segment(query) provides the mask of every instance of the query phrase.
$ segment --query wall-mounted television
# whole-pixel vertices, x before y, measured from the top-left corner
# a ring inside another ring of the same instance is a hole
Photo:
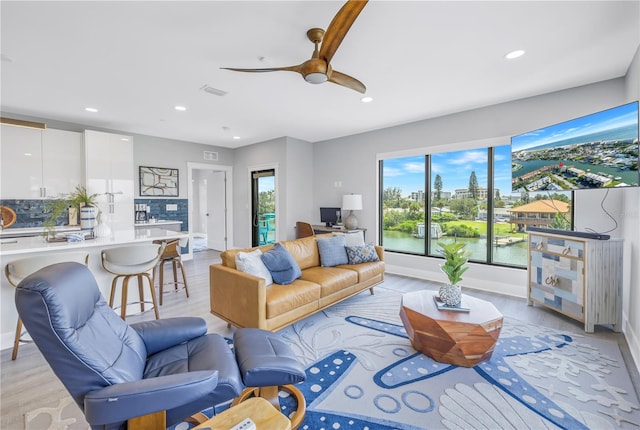
[[[639,145],[638,141],[639,127],[638,101],[623,105],[511,137],[512,191],[519,192],[551,191],[638,186],[640,177],[638,169],[639,153]]]
[[[328,227],[335,225],[340,217],[341,213],[341,208],[337,207],[321,207],[320,210],[321,221]]]

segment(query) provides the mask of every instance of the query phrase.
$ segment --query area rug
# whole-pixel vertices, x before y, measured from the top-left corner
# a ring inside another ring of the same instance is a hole
[[[426,429],[638,429],[640,425],[640,406],[616,342],[587,337],[583,334],[553,330],[506,317],[499,340],[491,359],[472,368],[464,368],[436,362],[413,350],[399,318],[400,294],[378,287],[374,296],[364,293],[280,331],[306,367],[307,380],[298,385],[307,400],[307,413],[300,430],[397,429],[407,430]],[[291,414],[297,409],[294,400],[281,393],[282,413]],[[185,422],[171,426],[171,430],[187,430],[193,426]]]

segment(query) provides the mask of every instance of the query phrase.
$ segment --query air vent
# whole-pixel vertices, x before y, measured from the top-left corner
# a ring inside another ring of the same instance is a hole
[[[218,161],[218,152],[206,151],[203,152],[204,156],[204,160],[211,161]]]
[[[200,88],[202,90],[210,94],[216,95],[219,96],[223,96],[227,94],[227,92],[210,86],[205,84],[204,86]]]

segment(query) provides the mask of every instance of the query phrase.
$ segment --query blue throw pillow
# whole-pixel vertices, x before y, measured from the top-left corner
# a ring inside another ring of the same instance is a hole
[[[345,239],[344,235],[338,235],[336,236],[321,238],[317,238],[317,242],[320,256],[321,266],[326,267],[330,267],[349,263],[347,253],[345,247]]]
[[[272,249],[264,253],[261,258],[263,262],[271,274],[274,282],[278,284],[286,285],[291,283],[302,275],[301,269],[288,251],[278,242]]]
[[[379,261],[378,255],[373,244],[367,244],[363,246],[347,246],[346,249],[348,256],[349,264],[357,264],[367,262],[372,262]]]

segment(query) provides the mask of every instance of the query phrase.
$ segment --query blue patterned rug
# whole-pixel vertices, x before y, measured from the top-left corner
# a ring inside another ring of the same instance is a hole
[[[400,294],[378,287],[373,297],[366,292],[280,331],[306,367],[308,380],[298,385],[307,400],[307,413],[300,430],[465,429],[576,429],[611,430],[640,428],[639,403],[616,342],[583,336],[577,323],[575,332],[558,331],[506,317],[499,340],[491,360],[471,368],[458,367],[436,362],[412,349],[399,318]],[[25,429],[30,430],[53,429],[87,429],[79,409],[66,394],[57,404],[25,414]],[[296,409],[296,403],[282,392],[281,399],[284,414],[291,415]],[[183,422],[170,430],[185,430],[194,426]],[[211,409],[204,412],[211,416]]]
[[[401,429],[638,429],[640,425],[640,406],[616,343],[611,341],[589,338],[579,333],[562,332],[506,318],[491,360],[469,369],[436,362],[412,349],[398,315],[400,295],[378,287],[374,296],[365,293],[298,323],[280,332],[290,343],[307,368],[307,381],[298,385],[307,400],[307,415],[300,428],[304,430]],[[292,414],[296,407],[294,401],[283,393],[281,401],[284,414]],[[186,422],[173,427],[178,430],[191,428]]]

